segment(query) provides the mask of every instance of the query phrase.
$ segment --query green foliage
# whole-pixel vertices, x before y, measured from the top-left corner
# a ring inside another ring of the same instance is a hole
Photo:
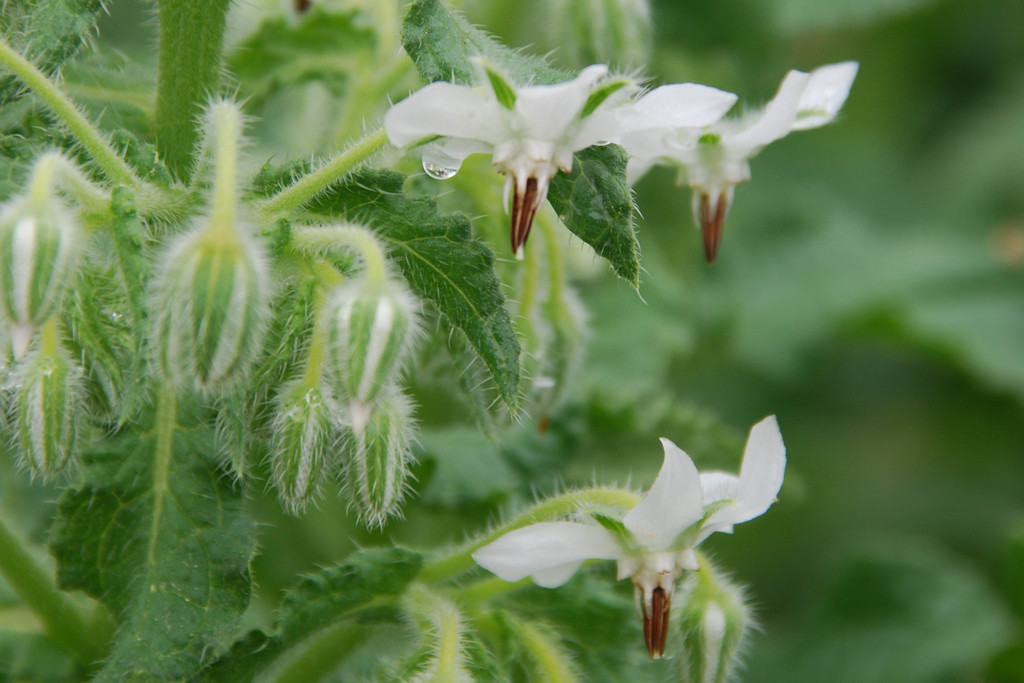
[[[415,294],[431,302],[448,321],[464,333],[488,368],[496,390],[503,401],[514,410],[518,403],[519,363],[520,349],[494,268],[494,256],[490,249],[471,236],[469,220],[459,215],[445,216],[438,214],[435,203],[429,200],[408,197],[402,193],[404,176],[391,172],[366,170],[358,173],[341,186],[318,198],[309,206],[312,212],[361,222],[374,227]]]
[[[14,0],[3,4],[3,11],[0,15],[0,34],[41,68],[44,72],[52,74],[58,71],[66,60],[75,55],[87,42],[94,29],[98,17],[103,7],[102,0]],[[8,105],[23,93],[23,85],[12,75],[2,75],[0,79],[0,107]]]
[[[412,551],[395,548],[391,549],[368,549],[351,555],[344,563],[323,569],[304,578],[287,593],[272,636],[259,631],[250,632],[235,644],[230,651],[203,673],[197,680],[221,683],[251,681],[256,674],[283,665],[275,661],[290,647],[315,638],[318,633],[344,622],[350,623],[358,630],[361,620],[372,619],[372,611],[363,609],[373,603],[380,605],[401,593],[418,572],[421,564],[421,555]]]
[[[238,78],[241,96],[247,98],[249,107],[258,107],[268,96],[310,82],[318,82],[336,94],[344,93],[350,72],[373,53],[376,43],[376,34],[359,11],[340,13],[315,5],[297,21],[281,16],[266,20],[231,52],[227,61],[231,72]]]
[[[129,680],[139,677],[178,678],[192,676],[210,655],[226,645],[234,635],[250,595],[249,562],[255,549],[254,525],[242,512],[242,492],[221,470],[204,431],[195,423],[174,430],[172,454],[159,451],[168,447],[150,434],[125,433],[84,456],[82,483],[67,488],[60,500],[51,546],[58,563],[58,579],[64,588],[81,590],[105,603],[118,621],[117,638],[96,680]]]
[[[640,246],[634,231],[634,221],[638,213],[625,174],[627,155],[615,144],[601,147],[592,147],[575,154],[572,174],[558,174],[551,181],[548,198],[564,225],[610,263],[617,274],[635,289],[639,288],[640,266]]]

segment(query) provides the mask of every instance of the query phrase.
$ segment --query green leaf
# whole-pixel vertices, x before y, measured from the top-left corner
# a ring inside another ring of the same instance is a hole
[[[460,16],[451,12],[441,0],[420,0],[410,7],[403,24],[402,43],[422,77],[429,82],[450,81],[465,85],[473,83],[475,70],[470,59],[478,56],[496,65],[516,83],[552,83],[569,79],[569,75],[551,68],[542,58],[514,51],[492,39],[485,33],[473,27]]]
[[[328,629],[362,617],[372,619],[372,614],[360,610],[376,599],[399,595],[419,571],[423,560],[419,553],[401,548],[371,548],[356,552],[343,563],[304,577],[285,597],[283,609],[272,637],[258,631],[251,632],[233,646],[229,652],[201,675],[198,680],[218,683],[249,681],[257,674],[277,665],[278,658],[300,652]]]
[[[255,550],[254,527],[242,512],[242,493],[217,465],[218,459],[212,455],[207,431],[196,424],[174,430],[170,459],[161,459],[155,436],[127,432],[108,440],[105,448],[86,455],[82,483],[68,488],[60,499],[50,547],[58,562],[58,580],[64,589],[80,589],[102,601],[116,617],[119,625],[115,640],[96,681],[174,679],[191,676],[215,652],[232,639],[250,596],[249,562]]]
[[[255,105],[274,93],[308,82],[319,82],[336,94],[343,92],[348,81],[348,77],[358,62],[350,58],[354,54],[360,57],[359,64],[363,63],[376,47],[377,36],[359,10],[342,13],[333,12],[320,5],[315,5],[296,23],[291,16],[280,15],[266,20],[228,56],[228,65],[239,81],[239,93]]]
[[[0,32],[13,48],[21,52],[46,74],[53,74],[86,43],[93,30],[102,7],[102,0],[23,0],[19,2],[4,2],[0,14]],[[12,75],[0,76],[0,107],[18,98],[23,93],[23,83]]]
[[[310,210],[359,222],[373,227],[377,236],[388,245],[390,257],[398,266],[415,294],[430,301],[457,327],[462,330],[488,368],[498,393],[508,407],[515,410],[518,400],[520,349],[494,267],[494,254],[487,246],[472,237],[468,219],[460,215],[441,216],[432,200],[407,197],[402,191],[404,175],[386,171],[364,170],[354,174],[342,185],[323,195],[310,204]]]
[[[640,263],[640,249],[634,227],[637,211],[625,175],[627,158],[625,152],[616,145],[588,147],[574,155],[573,170],[571,174],[558,173],[552,180],[548,192],[548,200],[567,228],[595,250],[597,254],[609,261],[616,273],[635,289],[639,287]]]

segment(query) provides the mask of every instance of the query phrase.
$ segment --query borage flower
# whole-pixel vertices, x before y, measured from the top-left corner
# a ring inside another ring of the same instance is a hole
[[[833,120],[846,99],[858,68],[856,61],[820,67],[809,74],[794,70],[788,73],[774,98],[760,111],[735,119],[726,119],[704,128],[672,121],[640,130],[623,132],[621,143],[631,155],[630,176],[636,180],[657,162],[680,166],[680,178],[685,180],[693,190],[692,207],[695,221],[702,229],[707,260],[714,260],[721,242],[723,225],[737,184],[750,179],[749,159],[767,144],[793,131],[819,127]],[[665,90],[677,86],[663,86],[652,91],[638,101],[636,107],[642,112],[648,98],[658,98],[658,109],[671,108],[673,99],[681,105],[686,101]]]
[[[545,199],[550,179],[561,169],[571,173],[573,153],[616,135],[615,118],[608,114],[615,104],[622,102],[635,87],[628,79],[607,79],[606,65],[594,65],[584,69],[576,79],[558,84],[516,87],[489,64],[477,58],[477,86],[472,87],[443,82],[430,84],[391,108],[384,118],[385,129],[392,144],[400,147],[428,140],[422,149],[424,168],[433,176],[443,178],[453,175],[467,156],[476,152],[491,152],[495,167],[506,175],[505,202],[512,193],[512,226],[511,243],[513,251],[519,259],[535,214]]]
[[[484,60],[476,59],[477,85],[472,87],[440,82],[426,86],[390,109],[383,122],[390,141],[398,147],[421,143],[424,169],[435,178],[452,177],[466,157],[475,152],[489,152],[498,171],[506,175],[505,205],[511,196],[511,249],[520,259],[534,217],[546,197],[550,180],[560,170],[571,173],[574,153],[597,143],[617,141],[624,130],[642,129],[654,125],[650,119],[634,115],[627,99],[638,87],[629,79],[609,77],[606,65],[588,66],[573,80],[551,85],[514,86]],[[713,103],[699,97],[683,102],[680,117],[690,125],[706,125],[717,119],[731,106],[734,96],[704,86],[685,84],[692,96],[706,95]]]
[[[474,553],[473,560],[505,581],[517,581],[529,576],[539,585],[551,588],[565,583],[587,559],[617,560],[619,579],[632,578],[644,624],[645,645],[653,658],[664,654],[672,596],[683,569],[696,571],[700,568],[694,547],[715,531],[731,532],[734,525],[761,515],[772,504],[781,486],[785,467],[785,449],[774,415],[755,425],[750,432],[739,475],[715,471],[700,474],[687,454],[667,439],[662,439],[665,459],[657,478],[645,496],[620,519],[593,511],[585,521],[541,522],[509,532]]]

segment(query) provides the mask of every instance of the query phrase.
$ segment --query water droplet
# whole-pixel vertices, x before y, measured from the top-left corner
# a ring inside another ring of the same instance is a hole
[[[448,179],[456,175],[458,168],[453,168],[425,161],[423,163],[423,168],[426,173],[433,178],[441,180]]]

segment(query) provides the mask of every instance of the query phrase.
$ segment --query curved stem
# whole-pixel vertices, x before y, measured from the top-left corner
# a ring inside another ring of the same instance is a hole
[[[320,254],[340,248],[347,248],[356,251],[363,262],[368,283],[372,285],[383,284],[387,279],[387,262],[382,247],[370,231],[366,228],[350,225],[329,225],[319,227],[301,226],[293,228],[291,235],[293,247],[300,251],[311,254]]]
[[[476,540],[449,554],[434,560],[424,566],[419,578],[426,582],[437,582],[446,580],[475,566],[472,555],[475,551],[511,531],[538,522],[560,519],[589,508],[602,508],[613,507],[631,509],[639,502],[639,496],[629,491],[606,486],[564,493],[535,505],[506,523],[499,526]]]
[[[186,182],[192,173],[191,166],[198,138],[201,112],[208,97],[216,92],[220,73],[225,21],[229,0],[158,0],[159,43],[158,69],[155,123],[157,150],[173,174]]]
[[[4,40],[0,37],[0,62],[27,84],[49,107],[67,127],[71,133],[114,184],[134,185],[140,182],[126,162],[116,153],[99,130],[80,112],[76,106],[50,79],[31,63],[10,47]]]
[[[268,223],[279,217],[290,213],[300,208],[320,193],[339,180],[387,144],[387,137],[383,129],[379,129],[367,135],[345,151],[339,154],[322,166],[280,191],[272,197],[264,201],[258,211]]]
[[[541,675],[540,679],[552,683],[570,683],[580,680],[574,671],[570,659],[550,634],[546,633],[526,620],[512,619],[517,631],[520,640],[532,657]]]
[[[84,663],[94,662],[104,655],[106,641],[111,632],[108,623],[95,623],[72,601],[71,596],[57,588],[53,575],[36,560],[16,533],[6,525],[5,520],[0,515],[0,573],[23,602],[38,618],[48,636],[73,653]]]
[[[254,678],[254,683],[288,683],[294,681],[315,681],[320,680],[329,673],[371,634],[371,630],[364,625],[350,621],[341,621],[324,628],[303,643],[300,651],[289,652],[286,661],[265,670]]]
[[[210,226],[228,235],[235,236],[236,222],[238,145],[242,131],[241,114],[237,107],[230,103],[222,102],[215,105],[211,112],[212,132],[215,141],[214,150],[214,171],[212,204]]]
[[[91,214],[108,214],[110,209],[110,194],[88,179],[75,163],[58,152],[50,151],[37,158],[33,165],[29,187],[30,196],[33,201],[48,202],[54,185],[59,184]]]

